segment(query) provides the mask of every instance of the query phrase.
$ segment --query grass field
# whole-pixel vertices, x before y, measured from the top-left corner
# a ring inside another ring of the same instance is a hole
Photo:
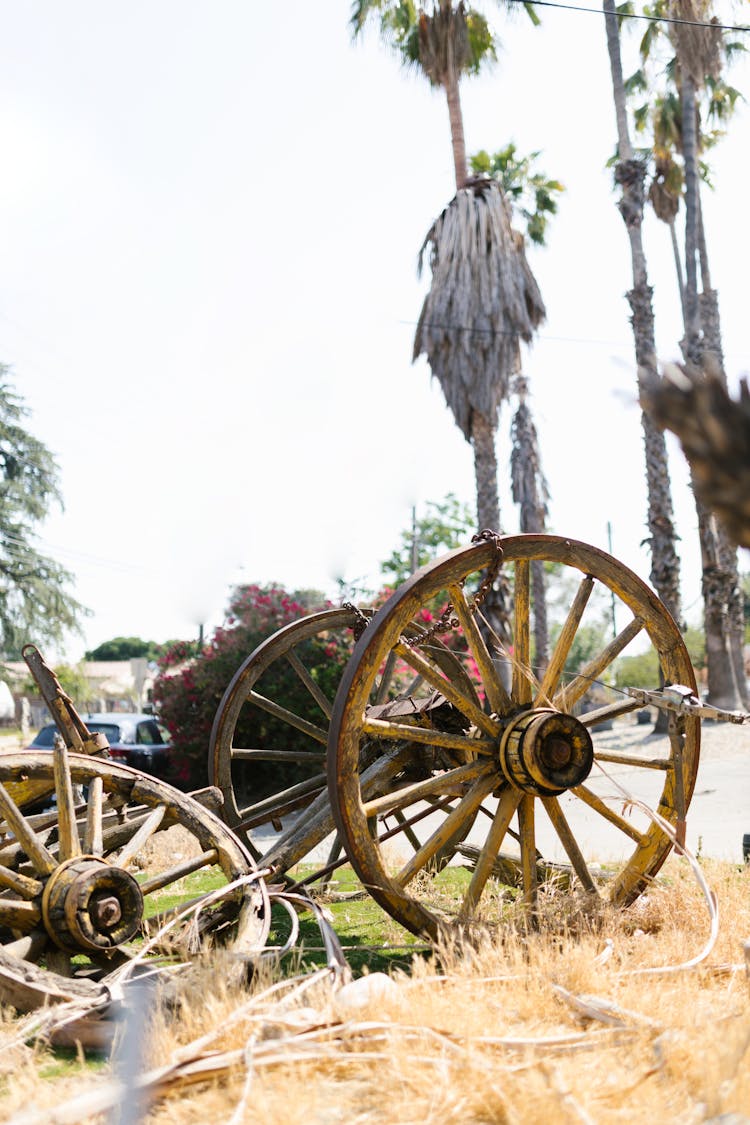
[[[718,934],[710,953],[694,968],[679,968],[705,948],[711,925],[702,892],[685,861],[672,858],[650,890],[630,910],[589,912],[569,893],[548,895],[537,929],[530,929],[511,903],[505,925],[480,943],[431,951],[399,927],[368,898],[333,903],[328,908],[352,969],[366,982],[336,989],[327,973],[319,930],[310,916],[303,916],[296,950],[280,964],[266,964],[247,988],[230,987],[221,952],[193,967],[165,1001],[154,1000],[138,1029],[139,1071],[179,1064],[141,1119],[157,1123],[238,1122],[328,1123],[495,1122],[696,1122],[750,1118],[750,1002],[743,944],[750,935],[750,869],[707,860],[701,868],[719,904]],[[0,1052],[0,1119],[17,1123],[101,1120],[80,1101],[107,1092],[122,1063],[122,1046],[112,1062],[71,1050],[21,1044]],[[289,927],[282,914],[275,917],[272,941],[282,944]],[[14,1020],[8,1012],[1,1030],[11,1032]],[[184,888],[187,897],[197,890],[192,876]]]

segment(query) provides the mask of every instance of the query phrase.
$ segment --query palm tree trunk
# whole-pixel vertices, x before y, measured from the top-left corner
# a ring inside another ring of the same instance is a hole
[[[722,600],[725,606],[730,658],[740,701],[743,707],[748,708],[748,695],[744,664],[744,596],[738,568],[737,552],[720,521],[716,521],[717,554]],[[724,362],[720,315],[717,291],[712,288],[708,253],[702,209],[699,192],[698,201],[698,221],[697,242],[701,279],[701,292],[699,298],[699,310],[703,333],[703,351],[705,356],[711,355],[715,363],[715,371],[725,388],[728,387]]]
[[[740,587],[735,553],[714,519],[696,495],[696,505],[701,552],[708,683],[708,700],[715,706],[733,709],[741,706],[744,689],[744,663],[741,650],[744,633],[744,616],[740,627]],[[695,83],[684,69],[680,87],[682,110],[682,140],[685,175],[685,332],[683,347],[686,360],[700,370],[705,352],[711,350],[723,372],[717,302],[703,301],[704,310],[708,306],[712,321],[713,341],[701,336],[701,305],[698,289],[698,252],[701,245],[701,274],[705,295],[712,294],[705,236],[700,235],[701,222],[698,165],[698,144]]]
[[[468,174],[465,142],[458,76],[453,67],[449,66],[444,85],[448,107],[456,186],[457,190],[462,189],[466,184]]]
[[[472,418],[472,444],[474,452],[474,458],[477,504],[477,521],[479,529],[500,530],[500,520],[498,486],[498,471],[496,453],[496,430],[484,415],[474,410]]]
[[[634,285],[627,296],[631,308],[637,367],[639,392],[657,377],[652,291],[649,285],[641,229],[643,217],[645,169],[641,161],[635,159],[629,135],[618,26],[614,0],[603,0],[618,135],[619,161],[616,171],[616,179],[623,189],[619,206],[629,238]],[[677,622],[681,622],[680,581],[680,565],[677,550],[665,436],[644,410],[642,417],[645,447],[648,503],[648,521],[651,551],[651,581]]]
[[[685,297],[685,284],[675,222],[673,218],[669,223],[669,227],[679,291],[683,321],[684,324],[686,320]]]

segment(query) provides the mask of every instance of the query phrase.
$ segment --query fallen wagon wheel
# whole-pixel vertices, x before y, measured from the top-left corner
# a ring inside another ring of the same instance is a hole
[[[251,877],[217,903],[208,902],[207,894],[256,871],[245,849],[216,815],[191,798],[168,785],[128,767],[87,755],[71,754],[60,745],[55,750],[0,754],[0,998],[20,1009],[30,1009],[49,999],[70,998],[96,991],[96,982],[114,969],[138,958],[147,965],[155,958],[188,959],[202,938],[226,939],[236,951],[249,953],[264,944],[269,915],[262,885]],[[185,879],[197,872],[194,904],[202,908],[192,921],[170,928],[149,953],[147,940],[186,907]],[[164,839],[164,853],[139,872],[147,844],[157,845],[157,832],[180,825],[179,841]],[[42,788],[55,795],[56,805],[43,812],[28,812],[27,793],[37,794]]]
[[[446,925],[497,922],[508,899],[521,894],[532,911],[564,872],[567,887],[624,906],[641,892],[666,858],[673,842],[662,829],[623,797],[620,782],[673,825],[682,822],[693,791],[699,756],[699,720],[691,716],[671,723],[669,733],[633,744],[634,721],[622,718],[639,704],[609,690],[605,702],[587,702],[593,686],[600,693],[615,660],[633,643],[632,653],[647,645],[665,683],[680,683],[695,689],[693,670],[676,624],[653,592],[625,566],[593,546],[552,536],[531,535],[500,538],[453,552],[415,574],[382,607],[359,642],[343,676],[330,726],[329,789],[338,830],[355,870],[377,901],[410,930],[435,938]],[[535,675],[531,645],[531,563],[556,563],[555,590],[570,588],[547,669]],[[453,605],[442,639],[470,671],[477,687],[475,696],[445,678],[433,659],[435,640],[410,642],[408,625],[428,607],[438,612],[449,603]],[[411,700],[421,724],[408,716],[372,712],[371,687],[386,662],[394,668],[396,682],[405,670],[421,675],[421,685]],[[512,639],[504,646],[483,614],[481,587],[502,549],[502,568],[514,588]],[[408,822],[423,818],[421,845],[415,852],[398,855],[368,830],[375,815],[385,824],[389,815]],[[575,675],[565,669],[578,645],[592,633],[588,626],[609,611],[614,594],[620,630],[610,642],[602,641]],[[458,835],[463,868],[454,861],[436,880],[422,878],[434,855]],[[363,790],[361,756],[381,761],[381,797]],[[438,692],[448,704],[427,716],[420,699],[428,692]],[[501,670],[508,660],[513,670],[509,685]],[[389,770],[391,793],[385,792],[384,778]],[[591,734],[611,722],[611,732]],[[559,876],[551,885],[545,878],[553,871]]]
[[[344,667],[354,648],[356,638],[367,628],[371,612],[342,608],[317,612],[281,628],[254,650],[237,671],[225,693],[214,720],[209,749],[209,777],[223,794],[222,816],[249,849],[261,869],[270,866],[278,877],[304,861],[306,870],[297,876],[308,886],[324,881],[347,861],[334,825],[327,788],[326,751],[333,703]],[[370,703],[376,706],[418,678],[412,673],[396,682],[394,665],[386,662],[371,686]],[[461,664],[439,641],[435,646],[435,661],[470,696],[475,689]],[[370,791],[380,793],[378,766],[364,780]],[[409,623],[408,632],[415,637],[425,630],[423,623]],[[394,834],[414,838],[409,824],[397,827]],[[432,864],[444,862],[445,851]]]

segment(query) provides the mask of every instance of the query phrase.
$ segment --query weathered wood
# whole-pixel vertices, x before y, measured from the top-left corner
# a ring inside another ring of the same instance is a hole
[[[212,848],[199,855],[167,869],[141,882],[140,889],[144,897],[187,876],[204,867],[215,865],[218,861],[218,849]]]
[[[522,796],[520,791],[506,785],[501,793],[491,826],[484,843],[478,854],[471,881],[463,900],[461,908],[461,915],[470,915],[474,913],[483,893],[486,883],[492,872],[500,847],[509,827],[511,820],[517,809]]]
[[[492,755],[496,744],[494,740],[468,737],[438,730],[431,727],[419,726],[405,720],[401,722],[391,722],[368,718],[363,721],[362,728],[364,734],[377,739],[417,742],[423,744],[437,746],[462,752],[468,755]]]
[[[401,888],[405,888],[418,872],[428,864],[441,848],[445,846],[465,824],[467,820],[473,820],[480,805],[498,784],[495,770],[485,766],[485,772],[476,779],[469,790],[445,818],[439,827],[401,869],[394,878],[394,882]]]
[[[535,836],[535,798],[528,794],[523,794],[518,807],[519,831],[521,851],[521,861],[523,877],[523,896],[525,904],[532,910],[536,907],[538,883],[537,876],[537,860]]]
[[[512,704],[511,698],[499,679],[496,667],[480,631],[475,618],[470,609],[463,588],[457,584],[451,584],[448,589],[457,619],[463,629],[473,656],[478,668],[491,710],[498,715],[505,715],[511,710]]]
[[[315,700],[328,720],[330,720],[332,705],[321,689],[301,662],[294,649],[290,649],[285,655],[287,660],[294,670],[300,680]]]
[[[542,802],[559,838],[584,889],[591,894],[598,894],[597,890],[585,861],[561,808],[557,798],[542,798]]]
[[[532,701],[532,689],[530,659],[530,568],[528,559],[521,559],[515,562],[513,658],[512,687],[512,697],[517,704],[526,704]]]
[[[118,867],[125,869],[130,865],[137,854],[160,827],[164,819],[166,811],[166,805],[161,805],[154,808],[147,816],[137,831],[119,853],[115,854],[112,859]]]
[[[594,587],[594,578],[587,574],[581,582],[562,628],[534,701],[534,706],[547,706],[552,698],[557,687],[584,612]]]
[[[98,777],[92,780],[90,785],[87,806],[86,822],[84,834],[84,851],[90,855],[101,856],[103,852],[102,832],[103,832],[102,808],[103,785],[102,779]]]
[[[593,810],[641,846],[645,845],[646,839],[643,833],[625,819],[611,809],[595,794],[584,785],[579,785],[571,791]]]
[[[60,861],[72,859],[82,855],[76,820],[70,765],[67,748],[62,738],[56,738],[53,750],[53,772],[57,802],[59,847]]]
[[[602,706],[578,716],[579,721],[586,727],[591,727],[618,717],[640,708],[641,704],[637,701],[632,699],[621,699],[606,705]]]
[[[21,900],[11,900],[4,898],[0,898],[0,927],[4,926],[10,929],[28,933],[38,925],[41,919],[41,911],[38,905],[32,902]]]
[[[57,866],[56,860],[34,832],[29,827],[22,813],[9,794],[5,786],[0,782],[0,812],[7,822],[18,841],[19,845],[27,855],[38,874],[51,874]]]
[[[571,711],[577,701],[589,691],[594,681],[600,678],[603,672],[645,627],[645,621],[639,616],[635,616],[623,630],[602,651],[599,655],[591,660],[572,681],[557,692],[553,701],[553,706],[562,710]]]
[[[248,700],[261,709],[306,734],[321,744],[325,745],[327,741],[327,731],[326,731],[284,707],[252,690],[248,695]]]
[[[12,870],[5,866],[0,865],[0,885],[14,891],[25,899],[33,899],[43,892],[43,882]]]
[[[482,711],[480,707],[443,676],[437,665],[423,657],[417,650],[399,641],[394,647],[396,652],[403,660],[423,677],[425,681],[435,688],[478,728],[491,738],[496,738],[499,732],[499,724]]]
[[[296,751],[288,750],[249,749],[232,747],[231,756],[233,760],[244,761],[278,761],[286,763],[304,763],[319,764],[325,760],[325,752],[322,748],[317,752]]]
[[[368,817],[384,815],[394,809],[403,807],[426,798],[449,795],[460,797],[464,795],[467,784],[487,772],[487,764],[483,762],[472,762],[458,768],[434,775],[424,780],[403,786],[391,792],[364,803],[363,808],[364,814]]]
[[[674,764],[670,759],[656,758],[641,758],[635,755],[620,754],[616,752],[608,752],[595,750],[594,756],[595,760],[605,762],[647,769],[669,771],[674,770]]]

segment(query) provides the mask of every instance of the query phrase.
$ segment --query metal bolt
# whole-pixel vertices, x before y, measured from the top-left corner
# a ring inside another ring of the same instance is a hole
[[[100,931],[114,927],[122,919],[122,910],[120,901],[113,895],[92,900],[89,907],[89,913],[95,927]]]

